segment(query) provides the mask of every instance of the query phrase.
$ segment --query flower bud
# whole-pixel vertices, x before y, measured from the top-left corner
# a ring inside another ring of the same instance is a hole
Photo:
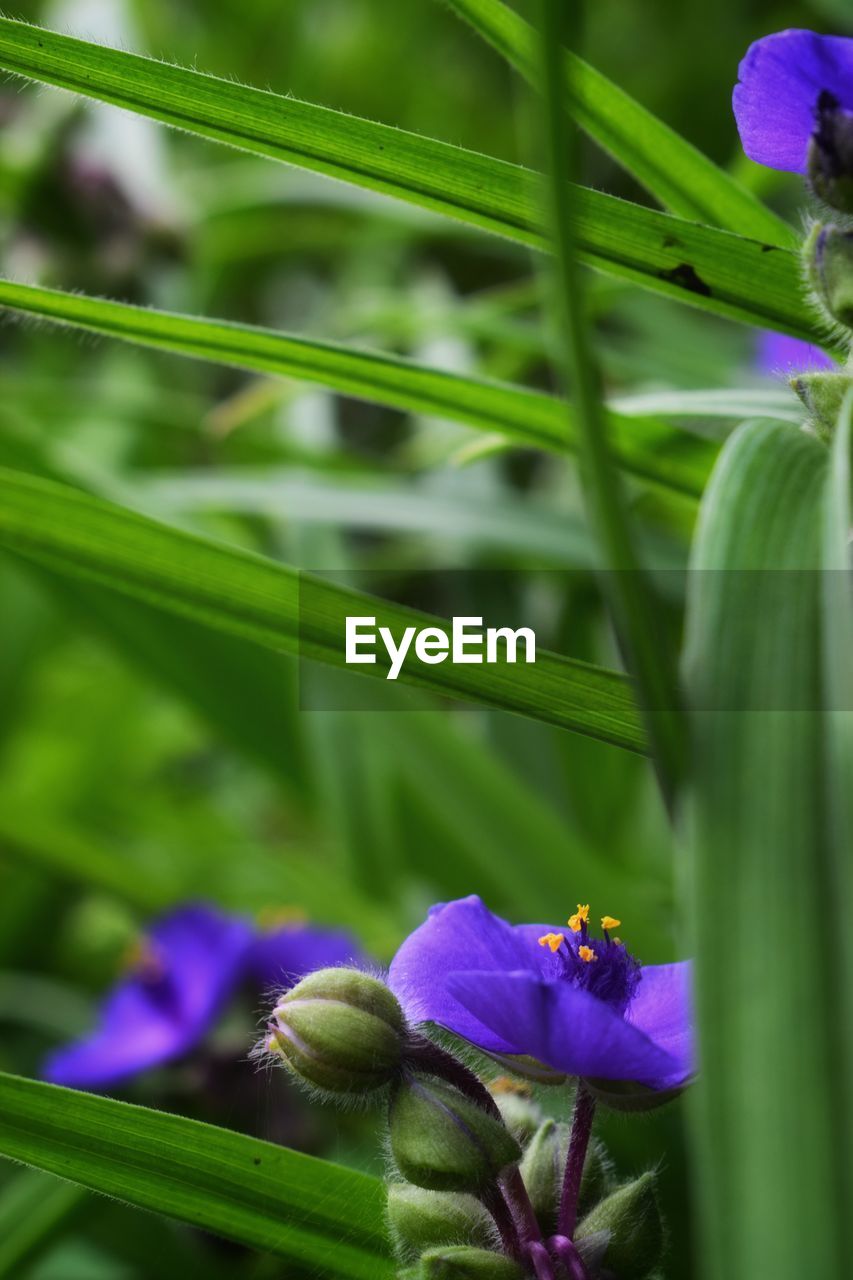
[[[827,442],[833,438],[845,397],[853,385],[853,376],[842,372],[812,372],[798,375],[791,379],[791,386],[807,409],[811,425],[818,436]]]
[[[431,1077],[413,1076],[403,1080],[395,1091],[389,1114],[391,1150],[401,1175],[409,1182],[428,1190],[479,1193],[491,1186],[505,1167],[517,1163],[521,1154],[519,1145],[502,1123],[449,1084]]]
[[[556,1234],[559,1205],[571,1133],[570,1125],[547,1119],[542,1124],[526,1149],[520,1167],[521,1172],[532,1206],[545,1236]],[[613,1188],[612,1172],[602,1145],[594,1140],[590,1143],[584,1167],[579,1197],[579,1205],[582,1210],[596,1203]]]
[[[523,1280],[524,1273],[518,1264],[506,1256],[490,1251],[466,1247],[450,1247],[431,1250],[422,1256],[418,1274],[419,1280]]]
[[[819,96],[817,112],[817,124],[810,141],[807,160],[808,179],[814,194],[833,209],[853,215],[853,114],[841,107],[837,99],[824,90]]]
[[[487,1248],[493,1243],[494,1229],[490,1217],[481,1204],[471,1195],[431,1191],[405,1183],[392,1183],[388,1189],[388,1220],[398,1257],[415,1258],[425,1250],[438,1246],[465,1245]]]
[[[274,1011],[265,1048],[281,1057],[287,1067],[305,1082],[334,1094],[355,1095],[371,1092],[391,1083],[401,1066],[406,1023],[396,998],[381,981],[358,970],[342,968],[318,969],[281,996]]]
[[[647,1173],[620,1188],[598,1204],[581,1222],[575,1235],[575,1243],[582,1256],[589,1264],[595,1256],[607,1272],[612,1273],[616,1280],[644,1280],[660,1266],[664,1250],[664,1232],[656,1195],[654,1173]]]
[[[853,233],[833,225],[816,224],[811,230],[805,242],[803,250],[805,269],[817,301],[825,311],[830,321],[839,323],[847,328],[853,328]]]

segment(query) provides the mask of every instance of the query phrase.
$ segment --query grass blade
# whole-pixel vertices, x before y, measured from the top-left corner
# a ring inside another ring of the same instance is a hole
[[[371,615],[398,635],[405,625],[435,625],[437,620],[294,570],[267,559],[173,529],[67,487],[18,472],[0,468],[0,544],[61,573],[77,576],[268,648],[343,667],[344,620],[348,614]],[[431,692],[509,710],[600,738],[636,752],[646,748],[630,684],[622,675],[540,650],[535,664],[470,667],[449,664],[417,669],[404,667],[399,681]],[[381,660],[365,670],[371,678],[385,679]]]
[[[344,1280],[374,1280],[395,1275],[384,1236],[384,1189],[377,1179],[243,1135],[172,1115],[0,1073],[0,1154],[134,1205],[207,1230]]]
[[[331,110],[59,34],[0,17],[0,69],[108,102],[208,138],[348,181],[445,214],[526,245],[544,248],[540,211],[540,176],[513,164]],[[581,187],[572,201],[573,232],[582,261],[706,310],[813,341],[825,341],[825,334],[806,303],[796,255],[787,249],[706,227]]]
[[[459,421],[490,433],[500,432],[518,445],[561,451],[575,443],[566,404],[549,395],[517,386],[446,372],[393,356],[289,335],[261,328],[156,311],[132,305],[0,280],[0,306],[26,315],[169,352],[324,385],[342,393],[398,409]],[[639,477],[698,498],[715,450],[696,445],[687,456],[666,449],[667,431],[654,421],[613,415],[617,455],[625,469]]]
[[[662,611],[652,584],[639,562],[619,475],[610,453],[606,420],[600,396],[600,377],[587,332],[582,278],[572,223],[573,189],[562,174],[567,155],[574,163],[578,145],[564,114],[564,68],[561,37],[567,21],[560,0],[541,0],[541,52],[544,136],[549,171],[556,269],[554,289],[565,380],[574,393],[582,479],[593,530],[599,542],[606,595],[636,683],[664,795],[672,805],[685,762],[684,730],[674,663],[666,630],[657,624]]]
[[[690,914],[697,942],[696,996],[701,1034],[702,1073],[694,1095],[707,1276],[717,1279],[765,1274],[784,1280],[810,1275],[840,1275],[845,1271],[849,1148],[840,1135],[849,1113],[850,1070],[838,1050],[846,1013],[840,1002],[840,950],[848,945],[849,887],[836,875],[837,858],[849,859],[849,844],[840,850],[827,796],[849,782],[826,753],[827,723],[824,711],[822,552],[829,474],[829,451],[817,440],[783,425],[759,421],[742,427],[727,444],[705,499],[689,585],[685,674],[694,736],[691,839],[692,859]],[[825,944],[813,962],[791,938],[794,920],[816,920]]]
[[[564,105],[570,117],[645,187],[666,209],[685,218],[784,246],[791,246],[796,239],[794,230],[737,181],[590,64],[568,50],[564,54]],[[530,83],[538,82],[534,29],[501,0],[449,0],[450,5]]]

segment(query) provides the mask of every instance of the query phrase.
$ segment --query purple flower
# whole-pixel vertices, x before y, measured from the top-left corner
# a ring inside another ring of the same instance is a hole
[[[362,958],[354,941],[342,933],[305,926],[285,926],[267,934],[257,933],[247,921],[201,904],[182,907],[154,922],[140,947],[131,971],[115,985],[103,1004],[97,1025],[89,1036],[50,1055],[41,1075],[51,1082],[89,1090],[105,1090],[121,1084],[142,1071],[181,1058],[204,1038],[240,984],[250,980],[259,991],[274,983],[284,988],[315,968]]]
[[[835,363],[821,348],[794,337],[771,331],[764,331],[759,336],[756,358],[756,366],[759,372],[770,377],[788,376],[794,374],[836,369]]]
[[[601,938],[591,936],[588,923],[589,907],[580,907],[563,931],[540,925],[512,926],[490,912],[477,896],[433,908],[426,921],[403,944],[392,962],[389,982],[412,1022],[434,1022],[493,1054],[530,1056],[554,1070],[574,1076],[637,1082],[659,1091],[684,1085],[694,1070],[688,963],[643,967],[611,932],[620,922],[603,916]]]
[[[806,174],[808,167],[809,144],[813,136],[834,128],[831,115],[836,112],[845,118],[853,111],[853,38],[819,35],[811,31],[792,29],[767,36],[751,45],[739,67],[739,82],[734,89],[733,106],[742,143],[747,156],[760,164],[779,170]]]

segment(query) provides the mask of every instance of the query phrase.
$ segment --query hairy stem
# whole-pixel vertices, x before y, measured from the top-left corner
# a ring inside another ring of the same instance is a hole
[[[405,1056],[407,1064],[442,1079],[456,1088],[490,1115],[503,1123],[503,1119],[495,1100],[474,1072],[452,1054],[425,1037],[412,1038],[406,1049]]]
[[[577,1221],[578,1202],[584,1166],[591,1135],[596,1106],[594,1096],[579,1081],[576,1096],[568,1156],[564,1176],[558,1219],[558,1234],[572,1240]]]

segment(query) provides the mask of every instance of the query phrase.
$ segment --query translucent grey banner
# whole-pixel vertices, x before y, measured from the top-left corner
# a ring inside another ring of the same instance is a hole
[[[303,573],[300,580],[298,619],[300,668],[299,700],[302,710],[411,710],[445,705],[492,706],[564,725],[588,698],[615,706],[615,715],[637,716],[637,700],[605,603],[608,594],[618,599],[618,574],[555,570],[448,570]],[[680,656],[681,694],[696,711],[853,711],[853,642],[846,644],[847,621],[853,619],[853,581],[847,571],[746,570],[666,570],[653,574],[658,599],[656,643]]]

